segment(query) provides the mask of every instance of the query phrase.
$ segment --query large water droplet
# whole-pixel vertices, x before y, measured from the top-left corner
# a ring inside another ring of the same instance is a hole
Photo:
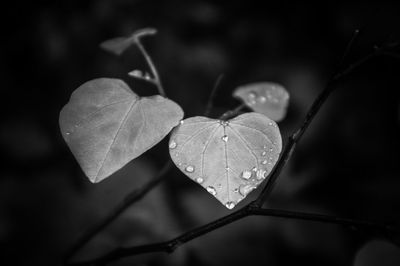
[[[241,176],[242,178],[247,180],[251,178],[252,174],[252,172],[247,170],[246,170],[242,172]]]
[[[258,95],[254,92],[249,92],[248,96],[249,100],[254,100],[257,96]]]
[[[171,149],[175,149],[177,147],[177,143],[173,140],[169,143],[169,148]]]
[[[203,183],[204,179],[200,177],[198,177],[197,179],[196,177],[196,182],[200,184]]]
[[[217,193],[215,188],[211,186],[208,186],[206,189],[209,193],[215,196]]]
[[[246,197],[250,192],[256,188],[255,186],[249,185],[241,185],[239,188],[239,193],[244,197]]]
[[[266,171],[262,169],[260,169],[256,172],[256,176],[258,180],[264,179],[266,176],[265,177]]]
[[[221,138],[224,142],[227,142],[228,141],[228,137],[229,136],[225,135]]]
[[[231,201],[229,202],[228,202],[224,205],[229,209],[233,209],[235,207],[235,203]]]
[[[265,103],[267,101],[266,97],[262,96],[261,95],[258,99],[260,103]]]
[[[194,166],[190,165],[189,165],[185,168],[185,172],[186,171],[190,173],[194,172]]]

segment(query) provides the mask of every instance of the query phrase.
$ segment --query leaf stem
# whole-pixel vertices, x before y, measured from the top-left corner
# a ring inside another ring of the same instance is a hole
[[[220,86],[222,80],[224,76],[223,74],[220,74],[217,79],[214,85],[208,100],[207,103],[206,108],[204,114],[206,117],[210,115],[212,109],[215,96],[217,91]]]
[[[138,47],[140,51],[144,57],[152,73],[153,77],[154,77],[152,81],[156,86],[160,95],[166,97],[166,94],[164,90],[157,70],[150,56],[142,44],[140,40],[139,35],[135,43]]]

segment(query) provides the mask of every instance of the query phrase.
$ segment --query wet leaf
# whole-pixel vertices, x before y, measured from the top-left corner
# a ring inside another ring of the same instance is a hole
[[[73,92],[69,101],[61,111],[59,121],[62,134],[69,147],[85,173],[94,184],[100,181],[112,174],[133,159],[139,156],[162,140],[183,117],[182,109],[174,102],[159,95],[148,97],[140,97],[133,92],[126,83],[119,79],[99,78],[85,83]]]
[[[150,28],[146,28],[135,31],[130,36],[126,37],[118,37],[102,42],[100,45],[101,48],[109,52],[113,53],[117,55],[120,55],[125,51],[133,44],[137,42],[139,38],[140,38],[147,35],[153,35],[157,33],[156,29]]]
[[[199,184],[229,209],[233,208],[264,180],[271,171],[277,160],[281,151],[282,143],[280,132],[275,122],[267,117],[257,113],[246,113],[228,121],[224,121],[202,117],[194,117],[183,120],[179,126],[174,129],[170,139],[169,145],[171,158],[179,169],[191,179]]]
[[[289,101],[289,95],[283,86],[275,83],[265,82],[258,83],[254,83],[241,86],[236,89],[233,94],[234,97],[239,99],[242,101],[250,108],[254,111],[263,114],[267,116],[273,120],[278,122],[284,119],[286,115],[287,108]]]

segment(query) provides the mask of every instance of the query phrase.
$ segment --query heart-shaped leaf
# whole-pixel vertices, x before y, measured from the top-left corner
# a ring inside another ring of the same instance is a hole
[[[135,31],[130,36],[126,37],[118,37],[102,42],[100,45],[101,48],[116,55],[120,55],[125,51],[133,44],[137,42],[139,38],[140,38],[147,35],[153,35],[157,33],[156,29],[150,28],[146,28]]]
[[[169,145],[171,158],[180,170],[193,180],[199,184],[228,208],[232,209],[266,178],[271,171],[277,160],[281,151],[282,143],[280,132],[275,122],[262,114],[252,112],[244,114],[228,121],[217,120],[204,117],[194,117],[183,120],[179,126],[174,129],[170,139]]]
[[[245,85],[239,87],[234,91],[233,96],[241,100],[250,108],[254,111],[265,115],[277,122],[282,120],[286,115],[287,108],[289,100],[289,95],[283,86],[275,83],[265,82],[261,82],[259,83],[254,83]]]
[[[73,92],[69,101],[61,110],[59,122],[62,134],[69,147],[85,173],[93,183],[99,182],[121,168],[127,163],[140,155],[162,140],[179,122],[183,117],[183,111],[175,102],[158,95],[147,97],[140,97],[133,92],[126,83],[119,79],[99,78],[85,83]]]

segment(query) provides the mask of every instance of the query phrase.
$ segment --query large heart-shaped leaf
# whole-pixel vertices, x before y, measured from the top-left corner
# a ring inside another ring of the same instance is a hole
[[[194,117],[183,120],[179,126],[174,129],[170,139],[169,145],[171,158],[180,170],[193,180],[199,184],[228,208],[232,209],[266,178],[271,171],[279,156],[282,146],[282,141],[279,129],[274,121],[259,113],[246,113],[228,121],[224,121],[202,117]]]
[[[126,83],[119,79],[99,78],[85,83],[73,92],[69,101],[61,110],[59,123],[63,137],[85,173],[94,184],[100,181],[117,171],[127,163],[140,155],[162,140],[179,122],[183,117],[183,111],[175,102],[158,95],[147,97],[140,97],[133,92]]]
[[[265,115],[277,122],[282,120],[286,115],[289,99],[289,95],[283,86],[276,83],[264,82],[255,83],[244,85],[239,87],[234,91],[233,96],[241,100],[250,108],[254,111]]]

